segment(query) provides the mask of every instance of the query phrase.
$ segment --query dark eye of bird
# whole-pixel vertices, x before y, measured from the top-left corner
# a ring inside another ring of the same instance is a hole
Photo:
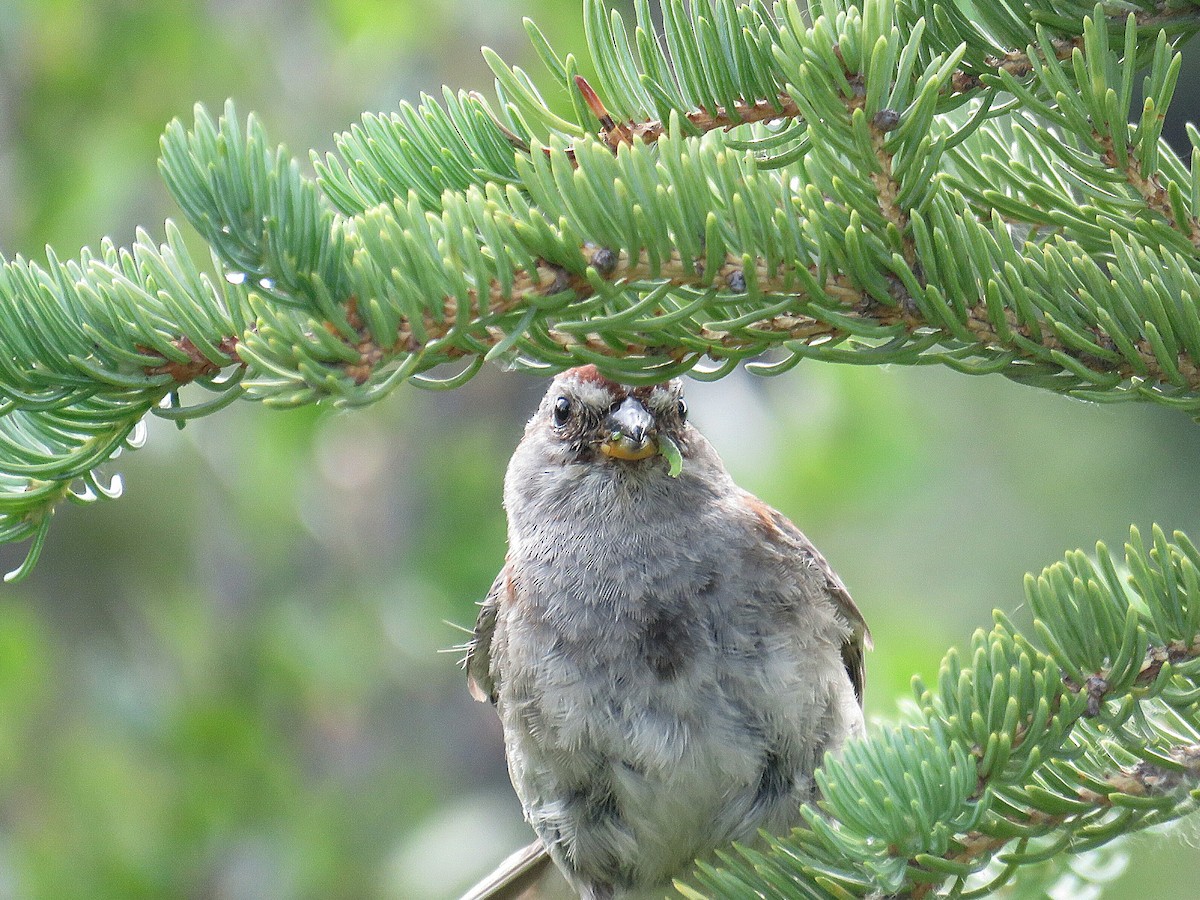
[[[682,398],[678,400],[677,406],[677,410],[680,421],[683,423],[687,422],[688,410],[686,402]]]
[[[553,410],[553,421],[556,426],[561,427],[565,425],[569,419],[572,404],[568,398],[560,396],[555,402]]]

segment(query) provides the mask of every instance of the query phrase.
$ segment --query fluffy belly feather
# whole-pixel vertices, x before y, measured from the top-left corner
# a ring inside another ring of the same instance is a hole
[[[635,897],[634,887],[665,884],[698,857],[735,840],[754,841],[758,828],[781,831],[792,822],[800,803],[811,798],[811,776],[830,735],[839,733],[840,707],[833,684],[796,679],[795,647],[783,642],[759,648],[761,656],[738,667],[717,664],[718,648],[699,642],[685,664],[666,672],[650,662],[639,668],[626,667],[618,683],[604,657],[631,651],[616,637],[608,646],[575,655],[552,654],[533,659],[509,680],[502,704],[511,774],[529,821],[563,866],[588,881],[613,885],[613,897]]]

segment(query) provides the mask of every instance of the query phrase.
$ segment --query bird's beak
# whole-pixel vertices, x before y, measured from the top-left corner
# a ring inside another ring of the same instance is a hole
[[[659,450],[657,442],[651,435],[654,422],[653,417],[639,401],[632,397],[627,397],[605,420],[605,437],[600,446],[601,452],[610,457],[625,460],[642,460],[657,454]]]

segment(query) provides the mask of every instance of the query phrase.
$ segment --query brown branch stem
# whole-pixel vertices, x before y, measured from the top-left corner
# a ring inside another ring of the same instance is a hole
[[[1094,137],[1100,142],[1103,149],[1100,158],[1104,165],[1122,174],[1128,184],[1142,199],[1148,209],[1160,215],[1171,225],[1181,231],[1195,248],[1200,249],[1200,220],[1194,215],[1188,216],[1182,224],[1177,219],[1167,189],[1160,183],[1157,173],[1146,174],[1137,163],[1132,147],[1127,146],[1125,150],[1125,162],[1122,166],[1113,144],[1112,138],[1095,133]]]
[[[763,295],[796,297],[795,311],[773,315],[733,333],[711,330],[701,324],[696,331],[704,350],[677,348],[672,355],[679,359],[701,354],[716,358],[761,350],[787,339],[813,344],[847,336],[846,331],[804,311],[810,302],[836,303],[841,315],[873,325],[901,325],[914,334],[939,331],[918,315],[912,298],[899,282],[894,282],[895,305],[883,305],[844,275],[825,276],[821,297],[806,296],[798,287],[796,270],[781,267],[770,272],[763,260],[756,261],[753,278]],[[1046,326],[1037,331],[1020,322],[1014,312],[1007,309],[1004,331],[995,326],[984,303],[980,302],[969,308],[963,325],[977,341],[981,353],[999,350],[1033,362],[1040,360],[1029,344],[1066,354],[1099,373],[1169,382],[1175,377],[1160,364],[1150,344],[1143,339],[1134,343],[1140,366],[1124,361],[1114,363],[1083,353],[1061,342]],[[700,261],[688,264],[677,253],[661,261],[653,271],[644,253],[637,259],[589,245],[581,248],[598,275],[613,284],[664,284],[703,290],[713,287],[732,293],[742,293],[748,280],[739,257],[729,255],[711,280],[706,279]],[[548,296],[569,290],[580,300],[594,295],[592,284],[582,275],[575,275],[544,261],[535,273],[518,273],[508,294],[495,282],[484,299],[485,313],[462,326],[485,347],[495,346],[509,336],[494,320],[522,308],[530,296]],[[350,322],[360,332],[352,344],[360,354],[357,362],[344,369],[358,384],[366,381],[375,369],[394,356],[419,349],[411,322],[402,321],[394,341],[384,346],[371,339],[351,306]],[[663,348],[640,342],[617,346],[595,334],[577,334],[550,326],[549,337],[565,351],[577,346],[610,357],[663,352]],[[421,329],[430,341],[445,338],[459,327],[460,303],[455,298],[445,297],[438,315],[425,313]],[[1174,362],[1189,389],[1200,393],[1200,367],[1182,352]],[[479,297],[472,292],[461,306],[472,311],[480,308]],[[474,351],[449,348],[447,355],[462,357]],[[961,343],[959,338],[946,331],[945,343]],[[1107,336],[1096,326],[1097,341],[1108,343]],[[815,265],[807,269],[813,278],[823,277]],[[1023,344],[1013,342],[1011,335],[1020,335]]]
[[[209,360],[191,340],[185,336],[173,341],[172,345],[187,355],[187,362],[166,359],[160,364],[145,367],[144,372],[149,376],[167,374],[179,385],[187,384],[199,378],[212,376],[218,374],[224,366]],[[220,352],[231,358],[230,364],[243,365],[237,351],[238,337],[233,335],[222,337],[216,347]],[[153,355],[155,351],[139,346],[138,351]]]
[[[1073,799],[1090,805],[1092,809],[1057,815],[1034,808],[1024,810],[1019,824],[1048,830],[1114,806],[1112,795],[1117,794],[1142,798],[1168,795],[1182,788],[1189,789],[1200,779],[1200,744],[1182,744],[1171,747],[1167,754],[1180,768],[1169,768],[1143,761],[1128,769],[1120,769],[1109,774],[1103,780],[1106,791],[1079,787]],[[1189,644],[1178,641],[1149,648],[1134,682],[1135,687],[1144,687],[1157,679],[1164,665],[1175,664],[1200,657],[1200,634]],[[969,864],[982,857],[993,855],[1015,839],[1009,835],[996,835],[975,829],[958,838],[956,848],[943,855],[947,861]],[[1067,691],[1087,694],[1086,717],[1096,717],[1111,689],[1108,671],[1100,671],[1089,677],[1080,685],[1069,679],[1062,681]],[[920,882],[907,895],[915,900],[927,897],[938,885],[934,883]],[[974,794],[975,800],[982,796],[988,781],[981,778]],[[1017,737],[1014,747],[1021,742]]]
[[[1181,766],[1182,771],[1141,761],[1131,769],[1118,769],[1103,780],[1106,791],[1079,788],[1073,799],[1091,805],[1091,809],[1064,814],[1051,814],[1034,808],[1026,809],[1020,824],[1049,830],[1096,813],[1114,808],[1113,794],[1143,798],[1164,796],[1193,785],[1200,779],[1200,744],[1188,744],[1171,747],[1168,755]],[[942,857],[952,862],[970,864],[982,858],[992,856],[1014,841],[1013,837],[974,830],[964,834],[957,842],[957,848]],[[905,896],[917,900],[923,900],[940,886],[934,882],[919,882]]]

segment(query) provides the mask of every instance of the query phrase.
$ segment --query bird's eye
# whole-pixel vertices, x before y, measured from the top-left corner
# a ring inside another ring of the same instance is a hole
[[[677,407],[677,412],[681,423],[686,423],[688,415],[688,408],[685,400],[681,399],[678,400]]]
[[[570,414],[572,405],[570,400],[566,397],[560,396],[555,402],[553,409],[553,418],[554,424],[558,427],[564,426],[568,421]]]

